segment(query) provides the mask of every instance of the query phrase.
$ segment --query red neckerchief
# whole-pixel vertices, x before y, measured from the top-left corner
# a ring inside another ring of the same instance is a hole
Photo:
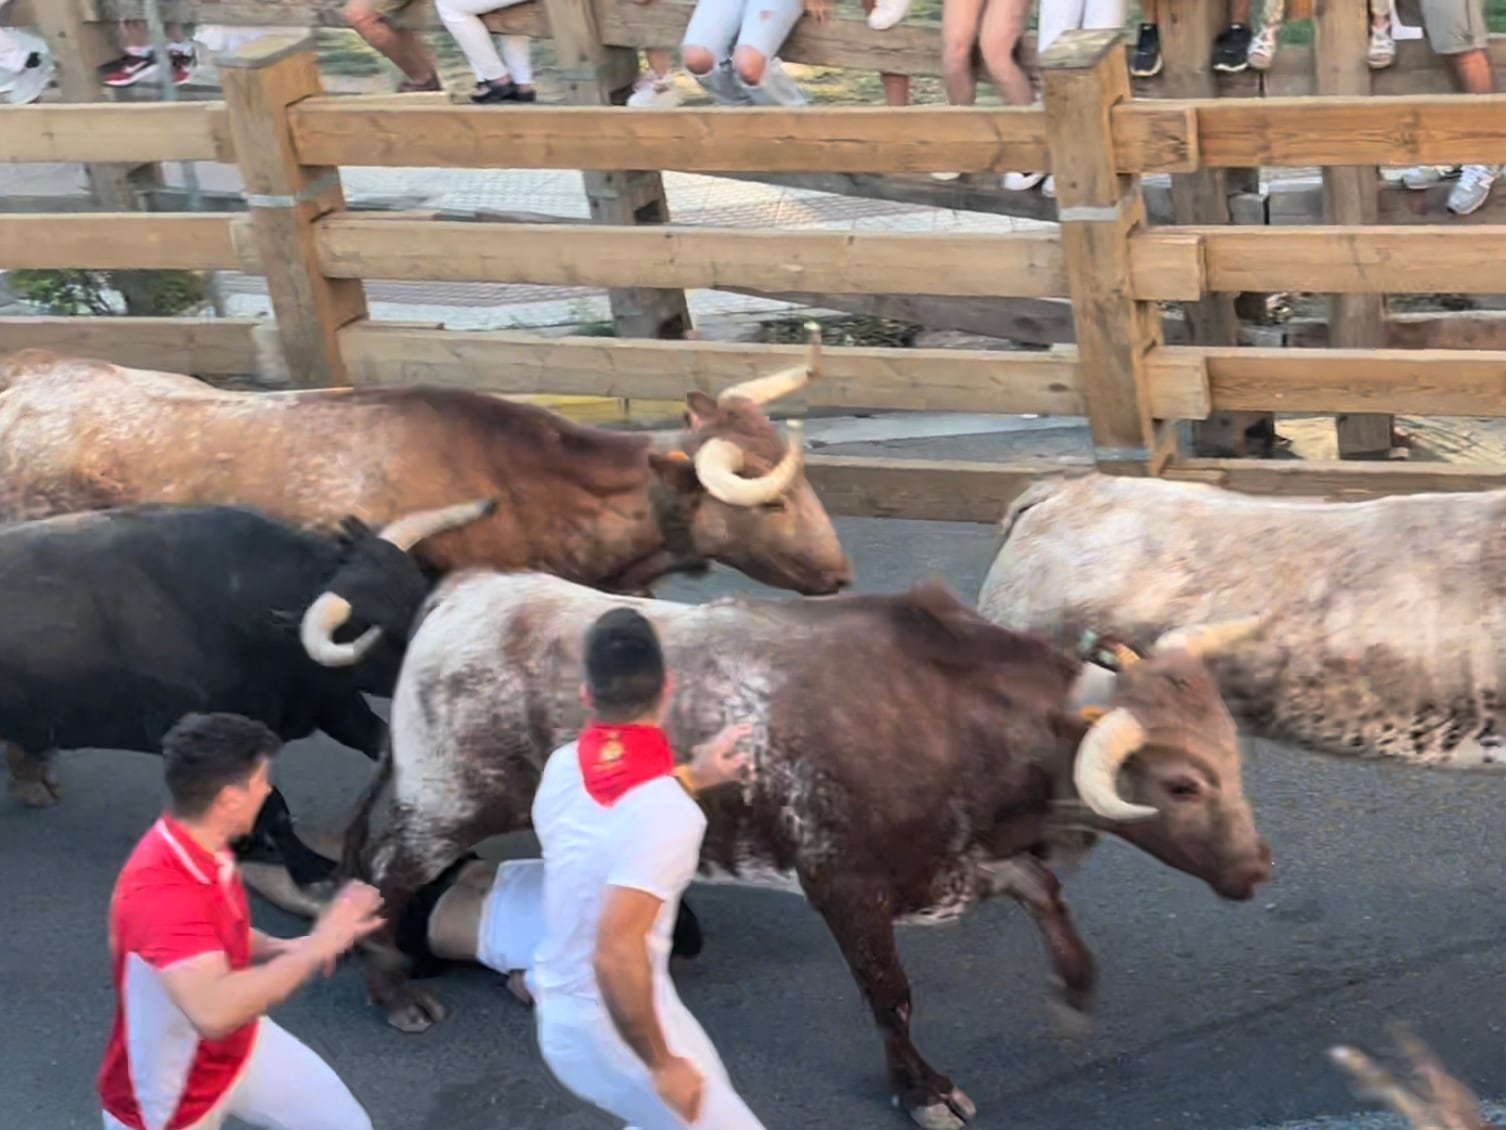
[[[674,757],[667,737],[659,727],[646,725],[610,725],[594,723],[583,729],[578,739],[578,755],[585,787],[592,799],[605,807],[610,807],[632,788],[672,772],[674,768]]]

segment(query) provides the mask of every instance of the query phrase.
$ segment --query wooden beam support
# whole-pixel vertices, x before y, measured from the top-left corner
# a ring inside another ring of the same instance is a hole
[[[1061,230],[1061,243],[1073,302],[1077,347],[1096,463],[1101,471],[1135,475],[1154,475],[1155,426],[1148,398],[1146,356],[1162,343],[1159,310],[1136,299],[1131,270],[1131,239],[1146,226],[1138,179],[1120,176],[1114,164],[1111,116],[1114,107],[1129,98],[1128,74],[1117,30],[1087,31],[1066,31],[1051,45],[1041,62]]]
[[[71,356],[93,357],[128,366],[205,376],[249,376],[260,372],[254,334],[261,323],[255,319],[213,319],[137,317],[75,317],[27,316],[0,318],[0,356],[24,349],[45,349]]]
[[[265,37],[218,59],[255,240],[277,321],[286,370],[293,384],[305,387],[344,385],[349,383],[339,349],[338,330],[368,316],[362,281],[328,278],[321,271],[314,238],[314,222],[345,207],[339,169],[301,164],[293,151],[288,128],[288,110],[303,99],[320,93],[320,83],[312,38]]]

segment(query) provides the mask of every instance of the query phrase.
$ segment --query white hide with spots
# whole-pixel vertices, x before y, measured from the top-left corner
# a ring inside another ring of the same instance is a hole
[[[1268,631],[1210,662],[1232,710],[1257,732],[1331,753],[1384,756],[1453,768],[1502,763],[1499,711],[1506,618],[1506,492],[1424,494],[1351,502],[1250,496],[1206,485],[1092,474],[1036,484],[1017,500],[1003,522],[1004,542],[980,590],[979,612],[1004,627],[1052,635],[1071,645],[1088,629],[1116,634],[1141,648],[1167,629],[1196,622],[1270,612]]]

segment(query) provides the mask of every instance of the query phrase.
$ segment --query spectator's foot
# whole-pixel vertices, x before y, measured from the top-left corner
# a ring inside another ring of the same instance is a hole
[[[778,57],[768,59],[762,79],[757,86],[746,85],[750,96],[756,103],[792,107],[800,107],[808,104],[808,99],[798,85],[789,76]]]
[[[1213,66],[1215,70],[1227,73],[1236,73],[1244,71],[1249,65],[1248,55],[1253,34],[1248,26],[1232,22],[1225,30],[1215,37]]]
[[[196,65],[196,53],[191,46],[186,48],[174,48],[170,50],[170,60],[172,68],[172,80],[175,86],[182,86],[189,82]]]
[[[1272,64],[1277,51],[1280,26],[1267,24],[1252,38],[1247,54],[1247,61],[1249,66],[1259,71],[1266,71]]]
[[[929,174],[930,178],[940,181],[953,181],[959,179],[962,174],[960,172],[936,171]]]
[[[730,59],[721,59],[709,73],[702,75],[692,73],[692,77],[713,99],[719,106],[745,106],[754,104],[749,88],[740,81],[732,69]]]
[[[152,54],[127,53],[108,67],[101,76],[103,84],[114,88],[122,88],[132,86],[140,82],[156,78],[159,74],[157,62]]]
[[[438,92],[443,89],[436,71],[427,78],[418,82],[406,79],[400,83],[397,89],[399,93]]]
[[[1390,66],[1395,61],[1396,46],[1388,24],[1384,25],[1372,25],[1367,56],[1368,66],[1373,69],[1383,69]]]
[[[532,88],[520,87],[510,79],[495,81],[489,81],[479,84],[477,91],[471,97],[471,102],[478,105],[504,103],[529,103],[536,102],[536,91]]]
[[[868,25],[875,30],[887,30],[902,21],[908,13],[912,0],[876,0],[873,10],[868,14]]]
[[[1132,54],[1130,70],[1133,77],[1148,78],[1159,74],[1163,66],[1163,62],[1159,40],[1159,30],[1157,25],[1149,23],[1142,23],[1139,28],[1138,37]]]
[[[682,100],[670,76],[650,73],[640,77],[626,102],[626,106],[632,108],[656,108],[665,109],[678,107]]]
[[[1054,199],[1055,195],[1055,183],[1054,174],[1047,176],[1041,184],[1041,189],[1043,196]]]
[[[1447,210],[1456,215],[1467,215],[1473,213],[1485,203],[1500,172],[1500,165],[1466,165],[1447,200]]]
[[[1005,173],[1002,179],[1002,186],[1005,190],[1016,191],[1023,191],[1034,187],[1045,179],[1046,174],[1037,172],[1020,173],[1016,172]]]
[[[11,105],[26,105],[37,101],[48,87],[55,72],[50,60],[37,51],[28,55],[22,70],[15,75],[7,86],[0,82],[0,91],[6,92],[6,101]]]
[[[1451,165],[1420,165],[1405,170],[1400,179],[1405,188],[1417,191],[1425,190],[1445,180],[1454,178],[1460,175],[1460,167]]]

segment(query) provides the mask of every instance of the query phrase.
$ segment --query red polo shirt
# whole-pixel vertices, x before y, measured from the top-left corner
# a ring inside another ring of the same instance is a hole
[[[251,930],[248,900],[229,854],[218,857],[201,846],[165,813],[138,843],[117,880],[109,909],[109,931],[116,1014],[97,1083],[105,1112],[132,1130],[183,1130],[201,1120],[235,1083],[253,1051],[258,1022],[254,1020],[220,1040],[203,1040],[163,987],[160,974],[180,962],[215,952],[224,952],[232,970],[251,965]]]

